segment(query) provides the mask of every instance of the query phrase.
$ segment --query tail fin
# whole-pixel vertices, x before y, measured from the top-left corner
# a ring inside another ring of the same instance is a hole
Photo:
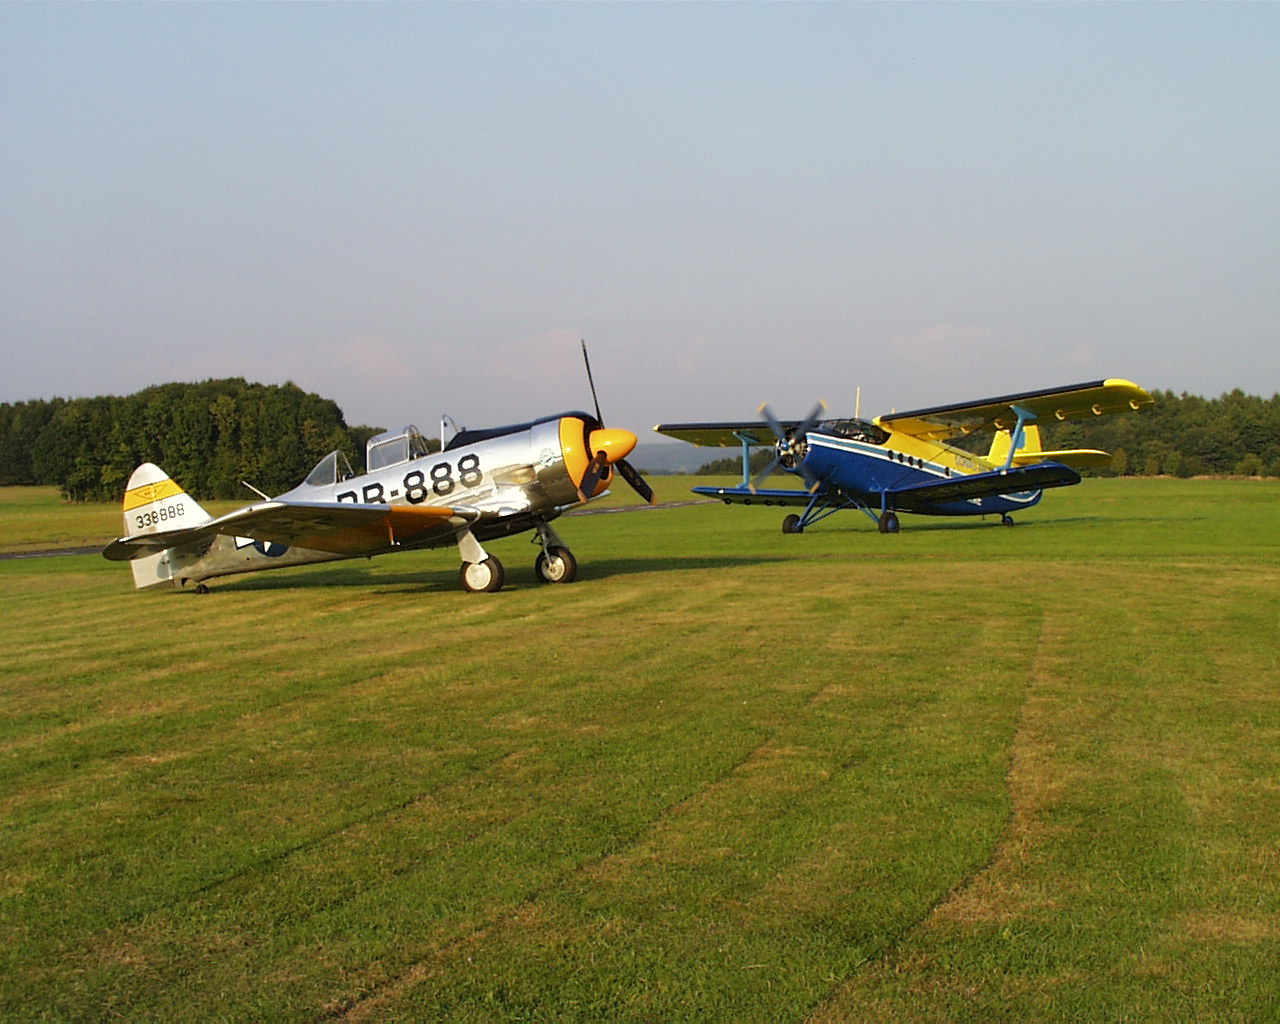
[[[199,526],[213,519],[203,507],[186,493],[181,486],[153,463],[143,463],[136,468],[128,481],[123,502],[124,536],[128,538]],[[130,561],[137,589],[173,584],[175,568],[170,550],[135,558]]]
[[[987,460],[994,465],[1003,466],[1009,461],[1010,449],[1013,443],[1011,430],[998,430],[994,434]],[[1032,455],[1042,451],[1042,444],[1038,428],[1035,424],[1025,424],[1022,429],[1021,441],[1016,450],[1017,455]]]

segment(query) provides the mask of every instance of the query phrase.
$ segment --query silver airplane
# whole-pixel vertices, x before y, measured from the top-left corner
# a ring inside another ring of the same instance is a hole
[[[293,490],[214,518],[158,466],[144,462],[129,477],[123,504],[125,534],[102,551],[107,560],[131,562],[136,587],[207,590],[206,580],[233,574],[456,544],[461,558],[460,580],[464,590],[494,592],[502,587],[505,573],[501,562],[482,547],[484,541],[533,530],[541,547],[534,568],[541,581],[563,583],[574,580],[578,566],[566,543],[549,524],[562,513],[605,493],[616,471],[651,505],[653,490],[625,460],[638,441],[631,431],[605,427],[597,413],[570,412],[517,425],[481,430],[460,430],[441,451],[431,453],[421,433],[413,426],[380,434],[367,441],[367,473],[356,476],[341,451],[330,452]]]

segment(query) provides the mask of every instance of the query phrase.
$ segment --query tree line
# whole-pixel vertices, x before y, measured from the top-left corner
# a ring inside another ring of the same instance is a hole
[[[130,473],[140,462],[155,462],[198,498],[233,498],[247,495],[242,480],[274,495],[295,486],[326,453],[341,449],[355,466],[363,463],[365,441],[381,428],[348,426],[337,403],[289,384],[265,385],[233,378],[154,386],[129,396],[41,400],[0,404],[0,485],[56,485],[66,499],[78,501],[120,501]]]
[[[382,428],[347,425],[337,403],[289,384],[265,385],[233,378],[154,386],[129,396],[39,400],[0,404],[0,485],[54,485],[70,500],[119,500],[132,469],[145,460],[159,464],[195,496],[230,499],[245,495],[244,480],[270,494],[291,489],[328,452],[339,448],[358,469],[363,463],[365,441]],[[1215,399],[1156,390],[1154,405],[1139,412],[1061,423],[1040,423],[1045,448],[1099,448],[1112,454],[1110,466],[1092,472],[1104,475],[1227,475],[1280,477],[1280,394],[1265,400],[1236,389]],[[701,474],[740,473],[740,458],[733,456],[709,462],[696,471]],[[773,456],[768,450],[754,452],[751,472],[758,472]]]
[[[1112,455],[1108,467],[1085,471],[1093,475],[1192,476],[1259,476],[1280,477],[1280,394],[1265,400],[1236,389],[1215,399],[1158,390],[1151,393],[1155,404],[1135,414],[1121,414],[1064,422],[1039,422],[1043,444],[1046,449],[1100,449]],[[700,474],[741,473],[740,456],[712,460],[696,471]],[[968,438],[965,449],[985,452],[990,434]],[[758,472],[770,459],[773,453],[757,452],[752,458],[752,472]]]

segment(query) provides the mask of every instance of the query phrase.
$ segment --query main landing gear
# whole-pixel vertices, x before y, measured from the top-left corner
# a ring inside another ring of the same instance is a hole
[[[463,588],[469,592],[495,592],[502,588],[505,578],[505,571],[503,565],[496,557],[489,556],[478,562],[463,562],[460,571],[460,581]]]
[[[462,562],[459,577],[463,589],[469,592],[497,592],[505,583],[505,571],[501,562],[485,550],[467,529],[458,534],[458,544]],[[577,562],[563,539],[545,522],[536,522],[535,527],[537,533],[532,542],[541,546],[541,550],[535,560],[534,569],[539,581],[546,583],[569,583],[575,580],[577,572]]]
[[[567,548],[559,546],[553,546],[538,555],[535,561],[535,570],[540,580],[545,583],[570,583],[576,578],[577,566],[575,558]]]
[[[548,523],[540,521],[534,524],[537,534],[532,543],[541,544],[542,550],[535,560],[535,571],[540,581],[547,583],[571,583],[576,579],[577,567],[576,560],[563,540]]]
[[[502,588],[505,578],[504,567],[498,559],[488,554],[476,539],[469,529],[464,528],[456,535],[462,563],[459,576],[463,589],[469,592],[495,592]]]
[[[879,532],[883,534],[897,534],[900,530],[900,524],[897,514],[891,510],[885,510],[880,515],[877,522]]]

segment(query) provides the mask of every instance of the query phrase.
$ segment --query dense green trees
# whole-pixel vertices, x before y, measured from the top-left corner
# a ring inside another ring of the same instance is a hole
[[[1102,449],[1113,454],[1112,466],[1102,472],[1109,475],[1175,475],[1184,477],[1206,475],[1280,476],[1280,394],[1265,400],[1237,389],[1216,399],[1157,391],[1153,392],[1154,405],[1135,415],[1118,415],[1041,427],[1045,446],[1061,448],[1081,447]]]
[[[269,493],[280,493],[298,483],[318,460],[334,448],[341,449],[356,466],[362,465],[365,441],[380,427],[348,427],[337,404],[292,385],[262,385],[236,378],[154,386],[131,396],[41,400],[0,404],[0,485],[53,484],[72,500],[117,500],[134,466],[147,460],[159,464],[197,497],[230,498],[248,495],[240,481],[246,480]],[[1112,464],[1099,472],[1105,475],[1235,475],[1280,477],[1280,394],[1266,400],[1237,389],[1216,399],[1156,390],[1154,406],[1135,414],[1040,426],[1046,448],[1099,448],[1112,453]],[[708,462],[699,473],[738,473],[742,467],[738,456]],[[752,472],[758,472],[773,454],[758,450],[752,460]]]
[[[1039,423],[1045,448],[1096,448],[1112,453],[1111,466],[1090,472],[1100,475],[1173,475],[1186,477],[1205,475],[1280,476],[1280,394],[1265,400],[1237,389],[1216,399],[1156,390],[1153,394],[1154,405],[1136,414],[1125,414],[1061,423]],[[740,458],[710,462],[699,473],[740,472]],[[971,438],[971,450],[987,450],[989,436]]]
[[[303,391],[294,384],[262,385],[235,378],[190,384],[176,383],[156,386],[126,397],[103,397],[0,404],[0,484],[54,484],[71,500],[118,500],[134,467],[144,461],[156,462],[196,497],[227,498],[248,495],[241,481],[248,481],[268,493],[280,493],[298,483],[318,460],[335,448],[343,450],[355,466],[363,462],[364,440],[379,428],[349,428],[335,402]]]

